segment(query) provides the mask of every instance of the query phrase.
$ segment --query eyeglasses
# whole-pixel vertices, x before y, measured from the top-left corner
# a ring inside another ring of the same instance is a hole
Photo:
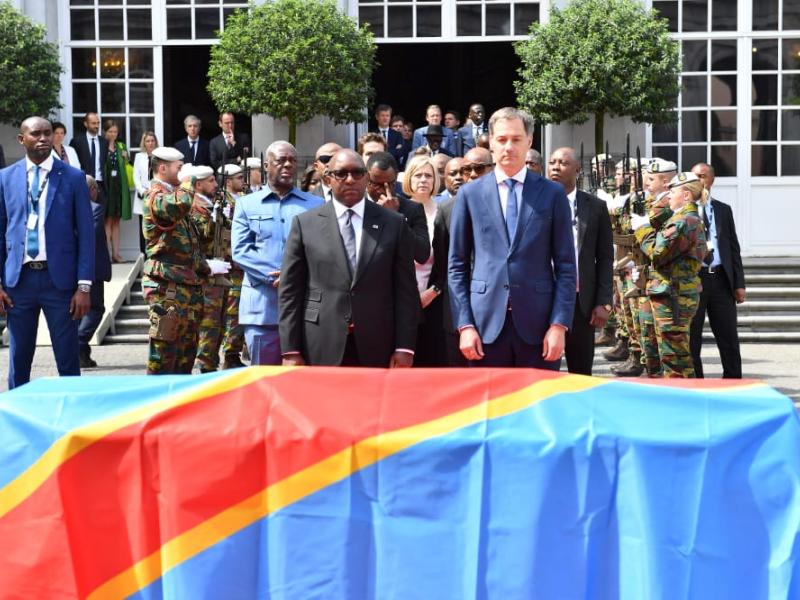
[[[333,155],[320,155],[316,160],[323,164],[327,164],[331,159]]]
[[[363,168],[358,168],[350,170],[342,169],[330,171],[328,172],[332,177],[338,181],[345,181],[349,175],[355,180],[360,180],[367,175],[367,170]]]
[[[540,166],[540,163],[535,161],[526,161],[525,165],[526,164],[529,167],[536,166]]]
[[[487,163],[477,163],[470,165],[466,165],[460,168],[460,173],[465,176],[470,174],[474,171],[475,174],[479,176],[483,175],[487,168],[491,167],[491,165]]]
[[[390,189],[394,189],[396,181],[384,182],[377,182],[369,180],[367,186],[373,189],[383,188],[388,185]]]

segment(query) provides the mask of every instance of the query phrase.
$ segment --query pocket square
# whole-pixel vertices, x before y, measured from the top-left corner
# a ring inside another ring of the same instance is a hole
[[[373,229],[377,229],[380,227],[376,224],[373,224],[372,227]]]

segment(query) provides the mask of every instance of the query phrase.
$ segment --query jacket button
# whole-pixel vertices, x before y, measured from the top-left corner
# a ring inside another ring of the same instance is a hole
[[[506,284],[502,287],[506,290],[510,289],[509,288],[509,285],[507,284]]]

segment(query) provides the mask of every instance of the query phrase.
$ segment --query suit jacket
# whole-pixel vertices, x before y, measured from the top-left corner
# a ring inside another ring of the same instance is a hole
[[[455,197],[450,197],[439,204],[434,223],[434,231],[432,245],[432,249],[434,256],[434,261],[428,285],[435,284],[442,290],[443,330],[450,332],[455,331],[450,303],[450,295],[448,283],[448,256],[450,241],[450,230],[453,207],[455,203]]]
[[[473,126],[469,124],[459,129],[463,153],[459,156],[462,156],[472,148],[476,147],[476,141],[473,132]],[[488,128],[485,122],[482,126],[483,126],[485,132],[488,132]]]
[[[594,307],[612,303],[613,293],[613,252],[612,233],[607,205],[601,200],[579,189],[576,196],[578,225],[578,280],[579,284],[578,301],[584,315],[590,315]]]
[[[405,158],[408,152],[407,144],[400,133],[391,128],[389,128],[387,132],[387,150],[395,159],[398,164],[398,167],[402,170],[401,164],[404,164]],[[379,129],[375,129],[375,133],[381,133]]]
[[[724,271],[733,290],[746,287],[738,237],[736,232],[732,209],[728,204],[712,198],[711,200],[717,236],[717,250]]]
[[[55,158],[47,187],[45,210],[45,242],[48,270],[56,289],[75,290],[78,280],[94,281],[95,277],[95,242],[91,204],[84,174],[76,168],[69,166]],[[0,266],[0,285],[6,288],[14,288],[18,282],[23,262],[27,232],[28,209],[26,160],[24,158],[0,172]]]
[[[361,245],[355,275],[351,274],[332,201],[295,217],[286,245],[279,294],[280,320],[279,329],[282,352],[299,351],[310,365],[340,365],[344,355],[349,323],[353,323],[355,344],[363,366],[387,368],[392,354],[398,348],[415,349],[418,318],[420,308],[409,231],[400,215],[367,201],[365,205]]]
[[[236,202],[232,226],[232,260],[245,271],[239,304],[239,323],[253,325],[278,325],[278,291],[273,285],[275,278],[266,274],[281,270],[281,266],[285,243],[295,216],[325,203],[321,198],[295,188],[283,200],[279,200],[268,187],[240,198]]]
[[[427,141],[424,134],[427,133],[428,126],[418,128],[414,131],[409,157],[413,156],[416,149],[427,144]],[[453,133],[450,129],[443,127],[443,131],[444,135],[442,140],[441,149],[451,156],[455,156],[455,143]]]
[[[431,242],[428,230],[426,217],[424,209],[422,205],[409,199],[398,197],[399,203],[398,211],[405,219],[410,230],[413,235],[413,257],[416,262],[423,263],[427,261],[431,252]]]
[[[513,324],[521,338],[530,344],[541,344],[550,324],[559,324],[569,328],[572,322],[576,291],[576,269],[570,209],[563,187],[527,170],[523,188],[515,237],[509,242],[500,202],[497,181],[493,173],[461,186],[453,208],[449,257],[449,281],[453,317],[458,328],[468,325],[475,325],[485,344],[495,342],[504,325],[510,301]]]
[[[6,161],[2,145],[0,145],[0,169],[5,168],[6,166]]]
[[[89,145],[85,132],[72,138],[69,145],[74,148],[77,154],[80,165],[80,169],[85,173],[91,175],[96,178],[97,174],[92,163]],[[97,151],[99,154],[100,169],[99,173],[104,173],[105,166],[108,154],[108,144],[103,136],[98,133],[97,138]],[[78,165],[71,165],[77,168]]]
[[[174,143],[174,147],[184,155],[184,163],[198,165],[211,166],[211,162],[209,146],[209,142],[202,138],[198,138],[196,148],[195,159],[192,161],[191,148],[188,138],[185,136]]]
[[[223,156],[225,159],[225,164],[239,164],[241,160],[248,157],[252,149],[250,145],[250,140],[248,135],[234,132],[234,146],[229,149],[222,133],[211,139],[209,143],[210,165],[216,173],[219,168],[223,163]]]
[[[92,281],[110,281],[112,276],[112,270],[105,229],[105,209],[102,205],[92,201],[91,203],[94,231],[95,249],[95,275]]]

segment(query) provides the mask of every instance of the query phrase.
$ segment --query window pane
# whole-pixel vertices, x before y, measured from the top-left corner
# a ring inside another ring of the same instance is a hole
[[[442,11],[441,6],[419,6],[417,9],[417,37],[437,37],[441,35],[441,17]]]
[[[388,9],[388,37],[413,37],[413,32],[412,7],[400,7],[390,6]]]
[[[71,10],[71,23],[70,34],[72,40],[95,40],[95,31],[94,10]]]
[[[539,21],[539,4],[515,4],[514,11],[514,35],[527,35],[531,24]]]
[[[94,0],[70,0],[70,5],[73,6],[91,6],[94,4]]]
[[[131,83],[129,89],[130,113],[151,113],[154,111],[153,96],[154,92],[152,83]]]
[[[783,75],[782,103],[785,105],[794,106],[800,106],[800,74]]]
[[[669,23],[669,30],[672,32],[678,32],[678,5],[677,1],[663,1],[655,0],[653,3],[653,8],[659,12],[661,17],[666,18]]]
[[[191,0],[167,0],[167,5],[169,5],[190,4]]]
[[[782,112],[782,126],[781,124],[782,133],[781,138],[785,141],[800,141],[800,111],[796,110],[786,110]]]
[[[72,79],[82,79],[87,78],[94,79],[97,77],[96,72],[96,52],[95,48],[72,48]]]
[[[778,51],[777,40],[772,39],[768,40],[753,40],[753,58],[752,67],[754,71],[763,70],[774,70],[778,68]]]
[[[98,11],[98,29],[99,39],[104,40],[123,40],[123,10],[112,10],[106,9]]]
[[[753,30],[778,30],[778,0],[757,0],[753,2]]]
[[[462,36],[476,36],[481,35],[481,5],[468,5],[457,7],[457,35]]]
[[[713,31],[735,31],[737,28],[737,2],[730,0],[712,0],[712,15],[711,26]]]
[[[752,127],[752,139],[756,141],[773,141],[777,140],[777,111],[773,110],[754,110],[751,117]]]
[[[683,146],[681,151],[682,157],[679,168],[684,171],[688,171],[696,164],[700,162],[707,162],[707,146]]]
[[[704,106],[708,103],[707,88],[707,80],[706,76],[684,76],[682,79],[682,104],[684,107],[691,106]]]
[[[753,75],[752,93],[753,105],[777,105],[777,93],[778,75]]]
[[[711,71],[733,71],[737,70],[737,44],[736,40],[716,40],[711,42]]]
[[[683,32],[690,32],[707,31],[708,27],[708,7],[707,0],[683,0]]]
[[[239,8],[223,8],[223,31],[227,25],[229,17],[243,9]]]
[[[167,10],[167,35],[169,39],[191,39],[191,10]]]
[[[711,163],[714,167],[718,177],[731,177],[736,176],[737,172],[736,166],[737,164],[737,147],[732,145],[730,146],[711,146]]]
[[[785,176],[793,175],[794,176],[800,175],[800,146],[795,145],[791,146],[784,145],[782,148],[782,157],[781,174]]]
[[[678,163],[678,150],[676,146],[653,146],[653,157],[658,157],[668,161]]]
[[[96,112],[98,108],[97,104],[96,83],[73,83],[72,87],[73,93],[73,111],[79,113]]]
[[[486,35],[510,35],[510,5],[506,4],[496,5],[491,5],[487,4],[486,9]]]
[[[125,56],[123,48],[100,48],[100,74],[101,78],[124,78],[125,74]]]
[[[800,39],[783,39],[782,65],[784,69],[791,70],[800,70]]]
[[[736,75],[715,75],[711,77],[711,104],[714,106],[736,106],[737,79]]]
[[[724,141],[737,141],[737,110],[712,110],[710,114],[711,123],[711,141],[715,142]]]
[[[142,79],[153,78],[153,52],[151,48],[129,48],[128,53],[128,77],[134,79]]]
[[[682,142],[707,142],[707,111],[683,111],[681,119],[682,121]]]
[[[216,31],[220,29],[220,14],[218,8],[197,8],[195,11],[195,33],[196,39],[212,39],[216,38]]]
[[[149,9],[143,10],[135,10],[129,9],[127,12],[127,35],[129,40],[147,40],[152,39],[151,16],[151,12]]]
[[[359,25],[363,25],[364,23],[368,23],[371,31],[375,37],[384,37],[384,11],[383,7],[362,7],[359,8]]]
[[[708,46],[706,41],[684,41],[682,46],[683,54],[683,71],[690,72],[703,71],[707,71],[707,48]]]
[[[796,0],[783,0],[783,15],[782,30],[785,31],[800,29],[800,1]]]
[[[101,83],[101,113],[126,113],[125,100],[125,83]]]
[[[752,176],[775,176],[777,173],[777,146],[753,146],[751,157]]]
[[[155,131],[154,117],[130,117],[130,139],[132,148],[138,148],[140,144],[142,135],[147,131]]]
[[[659,125],[653,125],[653,143],[677,143],[677,123],[671,123],[673,124]]]

